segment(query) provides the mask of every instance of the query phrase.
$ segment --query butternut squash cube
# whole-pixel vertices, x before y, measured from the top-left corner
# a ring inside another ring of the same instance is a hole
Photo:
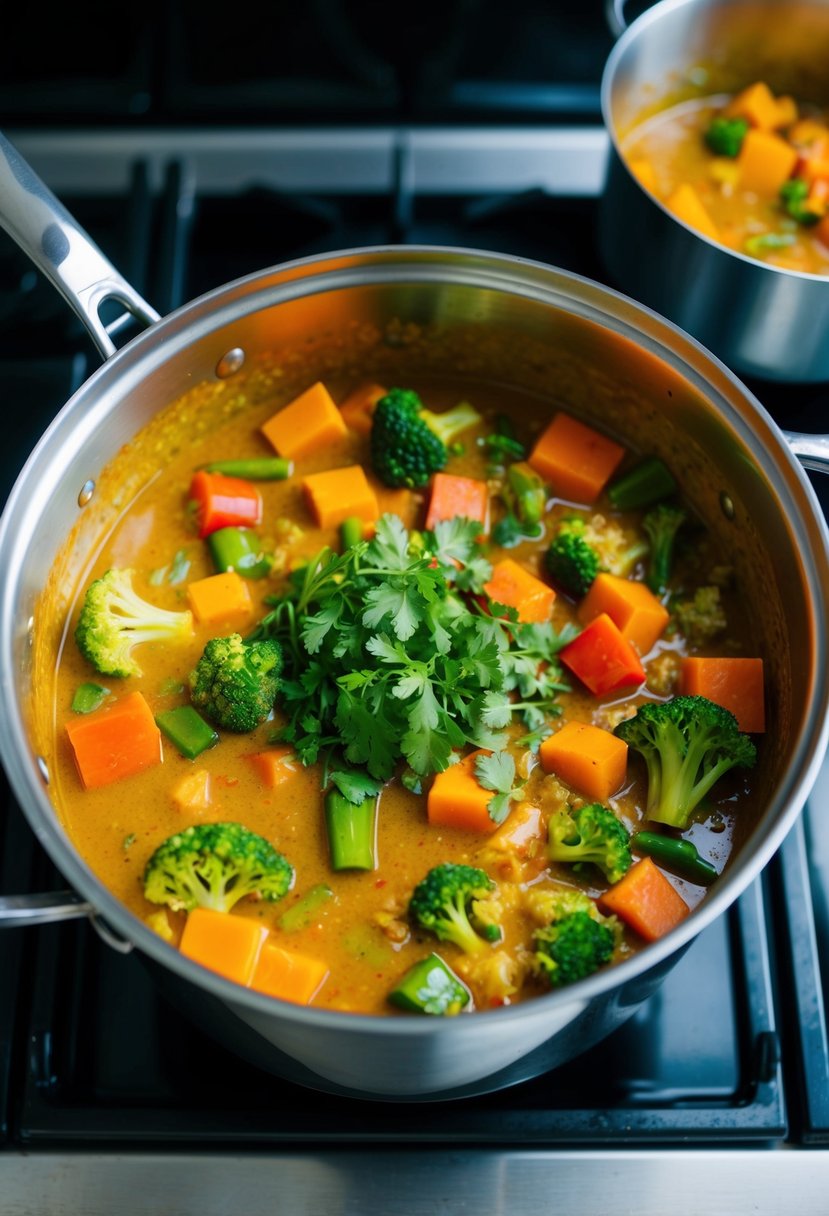
[[[565,413],[558,412],[536,443],[528,462],[551,486],[557,497],[583,504],[592,503],[599,495],[624,456],[624,447]]]
[[[306,500],[318,526],[322,528],[335,527],[351,516],[368,523],[374,523],[379,516],[377,496],[369,483],[361,466],[354,465],[309,475],[304,478],[302,485]]]
[[[484,585],[484,590],[493,602],[517,609],[519,621],[529,623],[545,623],[550,620],[556,592],[512,559],[504,559],[494,566],[492,579]]]
[[[387,394],[387,389],[374,383],[368,383],[357,386],[339,406],[341,415],[348,429],[363,435],[368,435],[371,431],[374,408],[379,400]]]
[[[734,97],[722,111],[727,118],[744,118],[755,128],[765,131],[770,131],[783,124],[780,118],[785,118],[791,111],[789,103],[793,103],[791,98],[781,99],[788,103],[782,108],[766,83],[761,80],[749,86]],[[795,108],[792,122],[798,116]]]
[[[712,240],[719,241],[720,235],[717,227],[705,207],[695,189],[687,183],[683,183],[675,189],[666,201],[666,207],[681,221],[696,231]]]
[[[249,985],[261,950],[268,936],[268,928],[251,918],[204,908],[196,908],[188,914],[179,949],[185,956],[228,979],[245,986]]]
[[[542,742],[539,751],[540,760],[545,772],[554,774],[587,798],[604,802],[621,788],[626,778],[628,745],[610,732],[586,723],[571,721]]]
[[[324,385],[317,382],[270,418],[261,428],[262,432],[280,456],[295,459],[313,454],[347,435],[346,422]]]
[[[490,834],[499,826],[490,816],[487,807],[495,794],[478,783],[474,772],[476,757],[481,754],[479,750],[435,776],[427,798],[427,816],[430,823],[474,832]]]
[[[234,571],[228,571],[191,582],[186,589],[192,611],[200,623],[212,623],[230,620],[237,617],[249,615],[253,609],[253,603],[247,581]]]
[[[750,130],[746,135],[738,159],[740,174],[739,184],[741,189],[754,192],[760,195],[776,197],[785,181],[790,177],[798,161],[798,152],[786,140],[770,132],[761,130]]]
[[[286,746],[270,748],[263,752],[252,754],[247,757],[254,767],[264,785],[269,788],[277,788],[296,774],[299,767],[299,763],[293,749]]]
[[[602,613],[607,613],[619,629],[623,637],[634,645],[642,656],[649,652],[663,632],[670,618],[668,611],[644,583],[601,572],[594,581],[587,595],[578,607],[578,616],[582,624],[588,624]]]
[[[328,965],[319,959],[284,949],[271,939],[265,943],[257,960],[250,983],[251,988],[270,996],[302,1005],[308,1005],[321,987],[328,975]]]
[[[700,695],[729,710],[736,717],[740,730],[747,733],[759,733],[765,731],[764,692],[764,671],[762,659],[734,657],[689,657],[682,660],[680,676],[680,693],[687,695]]]

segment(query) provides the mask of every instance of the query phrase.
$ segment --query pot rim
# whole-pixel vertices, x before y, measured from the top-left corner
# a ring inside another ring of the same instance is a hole
[[[600,101],[603,122],[613,149],[629,177],[643,196],[677,226],[718,253],[735,259],[759,272],[766,271],[786,278],[817,284],[823,283],[829,291],[829,276],[788,268],[765,262],[718,242],[691,226],[668,209],[664,202],[647,190],[631,171],[627,158],[623,153],[612,114],[611,95],[618,66],[628,49],[639,36],[663,19],[668,19],[672,13],[694,4],[697,0],[658,0],[628,25],[619,37],[606,60],[601,80]]]
[[[779,508],[816,529],[821,545],[804,567],[816,652],[810,687],[811,712],[762,820],[770,825],[746,857],[746,847],[715,889],[666,937],[639,950],[632,958],[569,986],[508,1007],[484,1011],[486,1024],[519,1022],[537,1016],[542,1009],[585,1003],[660,964],[699,934],[745,891],[781,844],[801,810],[822,763],[829,735],[829,679],[824,622],[829,596],[829,533],[815,493],[775,421],[733,372],[690,335],[646,306],[593,280],[538,261],[484,250],[439,245],[383,245],[331,251],[278,264],[226,283],[176,309],[129,342],[91,376],[64,405],[32,451],[11,492],[0,520],[0,568],[11,571],[19,522],[26,517],[28,486],[53,444],[75,429],[75,417],[100,388],[128,380],[156,358],[159,346],[188,347],[199,324],[217,332],[226,322],[221,310],[243,291],[247,304],[245,316],[297,295],[296,284],[306,287],[298,294],[393,281],[445,281],[447,275],[463,285],[507,289],[576,315],[624,337],[665,362],[726,414],[784,499]],[[15,699],[13,636],[15,580],[7,577],[0,588],[0,756],[14,792],[35,835],[64,877],[91,903],[105,922],[155,961],[229,1004],[253,1013],[338,1031],[389,1036],[471,1033],[465,1019],[411,1018],[353,1013],[291,1004],[245,988],[182,956],[112,895],[74,847],[49,799]],[[748,419],[739,411],[738,402],[748,408]]]

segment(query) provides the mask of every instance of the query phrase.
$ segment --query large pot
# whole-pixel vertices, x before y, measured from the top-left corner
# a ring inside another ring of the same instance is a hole
[[[670,104],[720,93],[734,93],[756,80],[766,80],[774,92],[829,107],[829,2],[825,0],[661,0],[627,27],[608,58],[602,81],[602,110],[611,145],[599,220],[599,242],[603,259],[617,285],[686,329],[739,373],[776,381],[809,382],[829,380],[829,279],[765,264],[714,242],[677,218],[633,177],[623,157],[625,139],[641,120]],[[614,0],[617,15],[623,14],[623,0]]]
[[[337,253],[271,268],[218,289],[165,317],[110,357],[61,411],[30,457],[8,501],[0,527],[0,756],[36,836],[77,893],[46,909],[37,897],[0,901],[0,922],[87,913],[115,945],[134,946],[220,1038],[264,1066],[319,1087],[397,1099],[452,1096],[498,1086],[559,1064],[612,1030],[647,997],[692,938],[730,905],[773,854],[804,803],[825,751],[829,684],[825,629],[829,602],[829,542],[820,509],[793,450],[814,449],[813,461],[825,463],[825,440],[788,439],[735,377],[686,334],[630,300],[578,277],[529,261],[460,249],[391,247]],[[262,391],[292,393],[312,378],[346,370],[379,378],[413,369],[496,378],[573,408],[639,449],[663,456],[704,521],[729,546],[768,673],[769,729],[760,749],[758,813],[739,826],[736,855],[705,901],[678,929],[618,967],[519,1006],[453,1019],[357,1016],[283,1003],[238,987],[182,957],[124,908],[92,873],[68,839],[48,795],[52,754],[50,698],[59,630],[44,628],[38,602],[45,586],[68,611],[73,584],[105,529],[158,463],[159,443],[145,462],[140,439],[133,449],[136,478],[115,504],[95,488],[108,461],[170,402],[185,396],[198,426]],[[30,250],[52,251],[41,264],[76,306],[105,352],[112,346],[97,317],[101,298],[116,297],[146,318],[152,314],[19,161],[5,159],[0,204],[9,227]]]

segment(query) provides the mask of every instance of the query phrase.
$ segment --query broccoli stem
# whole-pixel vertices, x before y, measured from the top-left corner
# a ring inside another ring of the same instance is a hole
[[[716,868],[708,861],[700,856],[695,846],[691,841],[679,840],[663,835],[646,831],[637,833],[632,837],[631,844],[638,851],[644,853],[661,862],[668,868],[677,871],[699,885],[709,885],[718,875]]]
[[[368,797],[358,804],[353,803],[337,790],[331,790],[325,797],[325,818],[332,868],[336,871],[353,869],[370,871],[376,868],[375,850],[376,834],[375,828],[377,796]]]
[[[458,1014],[469,1002],[470,994],[466,987],[437,954],[432,953],[409,969],[389,995],[389,1002],[406,1011],[442,1016]]]
[[[618,510],[638,510],[651,505],[675,493],[677,488],[674,478],[663,462],[655,457],[649,457],[614,482],[608,490],[608,496],[613,506]]]
[[[204,467],[207,472],[215,472],[234,477],[250,480],[284,480],[291,476],[293,469],[292,461],[279,457],[263,457],[257,458],[218,461],[209,463]]]

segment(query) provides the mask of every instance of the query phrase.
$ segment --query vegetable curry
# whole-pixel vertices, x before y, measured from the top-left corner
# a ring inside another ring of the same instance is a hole
[[[315,384],[279,410],[276,401],[228,421],[217,433],[187,442],[123,513],[83,577],[64,637],[57,678],[58,765],[52,789],[67,832],[96,874],[134,914],[199,964],[276,998],[347,1011],[448,1016],[519,1002],[617,963],[681,923],[728,862],[734,821],[751,807],[751,773],[764,725],[763,665],[747,635],[728,560],[681,500],[673,471],[555,403],[486,383],[425,380],[407,386]]]

